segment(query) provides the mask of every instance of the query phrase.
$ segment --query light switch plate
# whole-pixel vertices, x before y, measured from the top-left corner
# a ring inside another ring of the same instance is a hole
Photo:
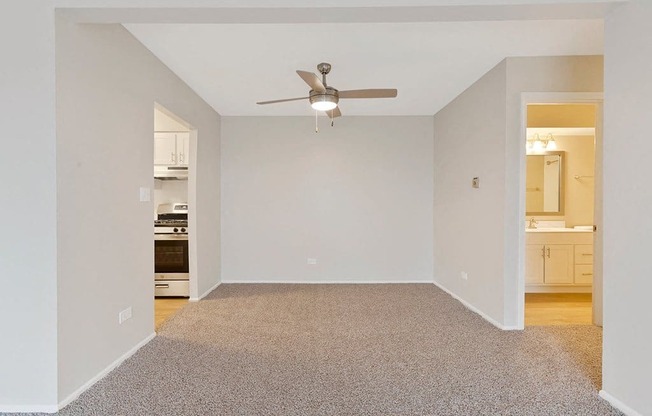
[[[315,258],[307,258],[307,264],[310,265],[316,265],[317,263],[317,259]]]
[[[139,193],[140,202],[150,202],[151,200],[151,192],[149,187],[141,187],[140,186]]]
[[[121,324],[125,322],[127,320],[131,319],[132,315],[132,309],[133,308],[129,307],[128,308],[124,310],[119,313],[119,324]]]

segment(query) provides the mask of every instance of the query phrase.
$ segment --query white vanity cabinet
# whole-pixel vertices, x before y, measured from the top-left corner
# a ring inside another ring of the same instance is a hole
[[[154,165],[180,166],[188,166],[189,156],[189,132],[155,132],[154,137]]]
[[[589,232],[526,232],[526,247],[525,274],[526,292],[591,292],[593,261],[592,257],[593,243],[593,233]]]

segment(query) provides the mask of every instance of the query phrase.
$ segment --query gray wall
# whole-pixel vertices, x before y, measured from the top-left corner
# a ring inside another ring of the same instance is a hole
[[[652,292],[652,265],[649,252],[652,245],[652,219],[650,212],[652,197],[647,179],[652,175],[650,130],[649,126],[652,113],[652,83],[649,78],[652,73],[652,2],[640,0],[620,8],[606,19],[605,72],[604,175],[604,309],[603,390],[641,415],[652,415],[652,396],[649,389],[652,384],[652,314],[648,295]]]
[[[222,248],[224,281],[355,282],[385,282],[432,281],[432,117],[345,117],[337,119],[333,128],[322,116],[320,133],[315,134],[314,117],[222,117]],[[317,258],[317,265],[307,265],[307,258]]]
[[[58,401],[64,400],[117,359],[153,333],[153,202],[139,202],[139,186],[154,188],[153,157],[154,105],[156,101],[197,128],[195,169],[196,201],[189,201],[196,210],[198,286],[195,290],[200,294],[219,281],[219,115],[120,25],[75,25],[59,17],[56,28],[57,99],[58,271]],[[122,325],[118,324],[118,312],[130,306],[133,310],[133,318]]]
[[[435,189],[434,208],[434,274],[436,283],[451,291],[480,310],[499,323],[503,322],[503,255],[505,177],[506,101],[506,62],[503,61],[474,84],[438,113],[434,117],[435,157],[434,182]],[[471,185],[473,177],[480,177],[480,189],[474,189]],[[461,280],[460,275],[462,271],[468,273],[468,280]]]
[[[55,97],[54,10],[38,0],[26,0],[3,5],[0,15],[0,49],[3,55],[0,71],[0,122],[3,128],[0,134],[3,150],[0,154],[0,171],[4,179],[1,193],[0,214],[4,220],[0,247],[0,328],[2,339],[0,343],[0,411],[51,410],[56,401],[56,324],[57,316],[56,287],[56,188]]]
[[[435,163],[434,236],[435,281],[475,307],[502,326],[512,328],[518,326],[519,294],[518,274],[524,262],[524,185],[521,181],[520,171],[525,167],[525,146],[521,131],[521,93],[526,92],[602,92],[602,57],[544,57],[540,58],[508,58],[474,84],[435,116]],[[471,189],[471,179],[480,176],[481,189]],[[463,271],[468,273],[468,280],[462,280],[459,275]]]

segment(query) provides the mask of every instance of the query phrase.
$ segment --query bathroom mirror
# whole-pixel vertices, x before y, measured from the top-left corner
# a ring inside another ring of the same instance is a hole
[[[563,152],[544,152],[536,154],[528,154],[527,159],[526,182],[526,215],[548,216],[556,216],[563,215],[564,211],[564,170],[563,165],[564,159]]]

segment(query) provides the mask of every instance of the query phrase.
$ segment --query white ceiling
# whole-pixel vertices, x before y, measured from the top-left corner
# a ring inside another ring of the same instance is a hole
[[[256,101],[306,96],[309,89],[295,73],[296,68],[316,72],[316,64],[323,61],[332,63],[333,68],[327,82],[338,89],[397,88],[399,92],[397,99],[359,100],[341,100],[343,115],[433,115],[505,57],[603,54],[603,20],[530,20],[519,21],[392,23],[248,24],[125,24],[126,28],[223,116],[274,116],[314,114],[306,101],[257,106]]]

